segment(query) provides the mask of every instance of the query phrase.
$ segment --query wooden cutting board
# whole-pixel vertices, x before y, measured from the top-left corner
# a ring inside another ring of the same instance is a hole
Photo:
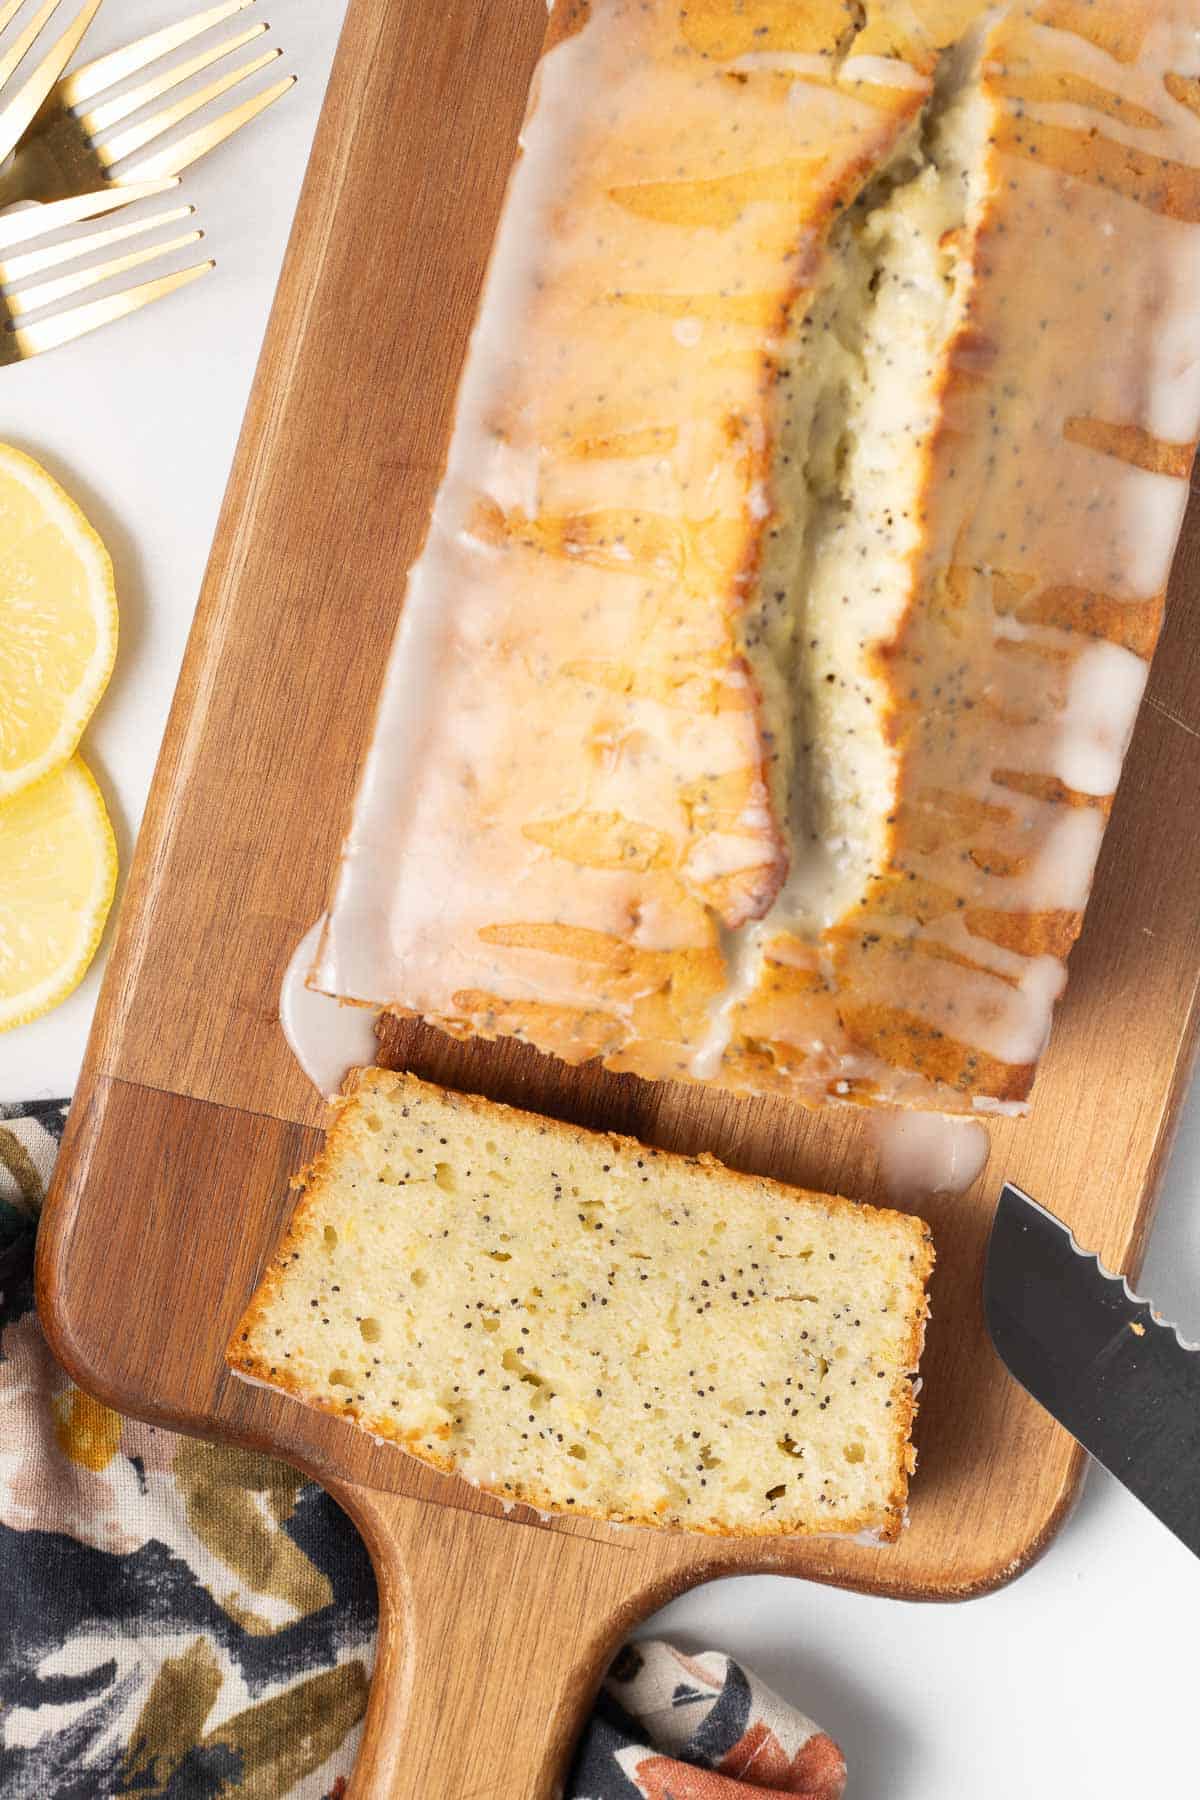
[[[55,1349],[78,1382],[123,1412],[273,1450],[323,1479],[367,1535],[384,1605],[380,1654],[355,1794],[426,1800],[549,1800],[606,1657],[628,1626],[683,1587],[722,1572],[784,1571],[880,1594],[947,1599],[982,1593],[1025,1569],[1063,1521],[1078,1488],[1082,1454],[1003,1374],[987,1343],[978,1294],[989,1212],[1002,1175],[1012,1177],[1069,1220],[1112,1267],[1136,1272],[1196,1037],[1200,874],[1200,517],[1193,508],[1162,644],[1103,858],[1095,899],[1029,1120],[995,1125],[989,1170],[968,1196],[928,1203],[939,1251],[910,1529],[898,1547],[687,1539],[511,1511],[322,1415],[228,1377],[221,1350],[288,1212],[288,1178],[316,1149],[323,1110],[283,1044],[276,1005],[291,950],[323,908],[411,558],[418,548],[447,439],[454,391],[545,17],[541,0],[489,8],[461,0],[353,0],[130,882],[85,1070],[40,1239],[40,1306]],[[882,1198],[864,1121],[567,1068],[516,1047],[463,1046],[423,1029],[395,1026],[383,1052],[427,1075],[673,1148],[711,1150],[738,1167],[870,1199]]]

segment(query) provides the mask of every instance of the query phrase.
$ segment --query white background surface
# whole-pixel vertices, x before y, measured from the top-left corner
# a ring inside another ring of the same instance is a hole
[[[743,1658],[841,1741],[851,1768],[850,1800],[1124,1800],[1134,1794],[1189,1797],[1200,1789],[1195,1734],[1200,1566],[1107,1476],[1094,1472],[1078,1511],[1042,1562],[1004,1592],[957,1607],[918,1607],[861,1598],[778,1577],[716,1583],[676,1602],[655,1624],[691,1647],[720,1646]],[[182,294],[75,347],[0,375],[0,435],[40,456],[82,502],[114,552],[121,600],[122,644],[116,677],[84,744],[116,819],[123,864],[127,865],[229,468],[343,8],[340,0],[276,0],[269,17],[287,56],[260,83],[294,69],[301,85],[255,125],[185,177],[184,196],[196,202],[218,271]],[[1194,1094],[1185,1116],[1142,1286],[1195,1338],[1200,1338],[1200,1098]],[[0,1100],[68,1093],[77,1072],[98,983],[95,971],[74,998],[49,1018],[0,1038]],[[181,0],[108,0],[88,47],[104,50],[180,16]]]

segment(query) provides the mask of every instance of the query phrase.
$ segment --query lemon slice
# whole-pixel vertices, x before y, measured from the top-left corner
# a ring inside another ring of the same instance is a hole
[[[94,956],[113,897],[118,864],[114,836],[101,794],[81,758],[74,759],[13,799],[0,803],[0,1032],[29,1021],[56,1006],[78,985]]]
[[[0,445],[0,802],[9,799],[69,759],[108,681],[116,652],[118,625],[112,565],[103,543],[72,500],[37,462],[8,446]]]

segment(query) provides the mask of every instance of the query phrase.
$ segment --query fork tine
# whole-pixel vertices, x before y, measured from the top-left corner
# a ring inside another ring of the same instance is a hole
[[[77,48],[100,5],[101,0],[85,0],[85,4],[63,36],[47,54],[13,97],[0,111],[0,159],[7,156],[16,145]]]
[[[235,52],[270,29],[266,22],[259,22],[245,31],[152,78],[130,92],[98,105],[86,113],[77,115],[81,125],[92,137],[119,123],[165,93],[201,72],[215,62]]]
[[[0,32],[4,31],[12,21],[24,2],[24,0],[5,0],[5,4],[0,9]]]
[[[12,287],[30,277],[68,262],[75,261],[109,246],[192,216],[195,211],[194,206],[185,205],[135,222],[108,227],[99,231],[0,261],[0,284]]]
[[[151,280],[137,287],[90,302],[30,326],[11,328],[18,356],[23,359],[49,350],[76,339],[109,322],[122,318],[194,281],[216,266],[209,260],[178,272]]]
[[[204,233],[198,229],[159,244],[152,245],[88,268],[63,275],[7,295],[7,302],[11,315],[17,317],[37,311],[95,287],[160,257],[182,249],[200,240]]]
[[[289,76],[209,123],[197,129],[178,142],[157,153],[140,159],[123,175],[122,179],[144,180],[169,175],[177,175],[222,142],[280,98],[296,84],[297,77]]]
[[[139,72],[151,63],[252,4],[255,0],[223,0],[223,2],[178,23],[148,35],[123,48],[100,57],[72,72],[60,83],[57,98],[65,108],[74,108],[128,77]]]
[[[43,4],[0,59],[0,87],[8,81],[29,50],[50,17],[60,4],[60,0],[43,0]],[[11,14],[0,23],[0,31],[10,22]]]
[[[171,129],[207,104],[278,59],[283,50],[275,47],[245,65],[228,72],[201,89],[159,112],[148,120],[122,131],[102,145],[96,146],[96,152],[106,169]]]
[[[151,198],[178,187],[178,176],[141,183],[112,184],[102,190],[53,202],[34,205],[0,216],[0,251],[51,233],[61,228],[120,208],[142,199]]]

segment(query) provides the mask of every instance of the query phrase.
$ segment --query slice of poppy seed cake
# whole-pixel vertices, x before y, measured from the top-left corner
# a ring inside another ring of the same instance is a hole
[[[914,1218],[732,1172],[711,1158],[687,1159],[429,1085],[409,1075],[367,1068],[340,1104],[324,1152],[299,1181],[303,1191],[287,1234],[229,1346],[233,1369],[349,1419],[504,1498],[605,1519],[725,1534],[872,1533],[888,1541],[900,1533],[913,1454],[908,1446],[932,1252],[926,1225]]]

